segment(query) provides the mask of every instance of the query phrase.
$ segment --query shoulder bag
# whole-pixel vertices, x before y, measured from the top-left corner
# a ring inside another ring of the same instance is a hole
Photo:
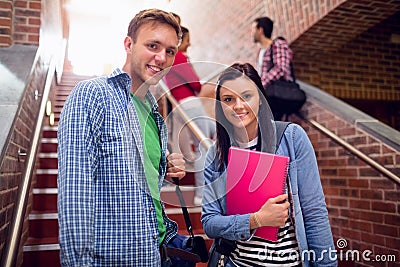
[[[296,80],[294,72],[293,64],[291,61],[290,66],[291,76],[293,77],[293,81],[287,81],[282,77],[281,79],[272,81],[269,85],[265,87],[265,91],[268,98],[267,100],[270,104],[272,109],[282,109],[281,112],[283,114],[290,115],[290,114],[298,111],[302,107],[306,100],[306,95],[304,91],[300,89],[300,87]],[[273,58],[273,50],[271,45],[270,53],[271,63],[271,69],[274,65]],[[277,105],[274,104],[276,101]],[[278,117],[274,119],[279,119]]]

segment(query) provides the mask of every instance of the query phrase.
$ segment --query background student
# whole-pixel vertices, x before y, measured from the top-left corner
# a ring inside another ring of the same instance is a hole
[[[260,76],[264,88],[267,90],[272,81],[282,79],[288,81],[295,81],[291,69],[291,64],[293,56],[293,53],[289,46],[287,41],[284,38],[280,37],[273,39],[271,37],[273,30],[273,21],[267,17],[259,17],[254,20],[251,27],[251,32],[254,43],[257,43],[261,46],[257,56],[257,70]],[[281,120],[283,115],[285,112],[285,102],[275,99],[269,102],[275,120]]]
[[[184,111],[191,121],[195,123],[206,137],[211,139],[215,131],[215,123],[207,114],[203,106],[202,100],[198,95],[202,88],[199,78],[188,58],[187,51],[190,45],[190,31],[185,27],[181,26],[183,37],[174,61],[173,66],[165,77],[166,84],[169,88],[172,95],[177,101],[180,107]],[[169,127],[172,133],[171,142],[173,145],[173,151],[182,153],[186,160],[188,170],[190,169],[194,171],[196,190],[195,188],[194,205],[201,205],[202,193],[202,188],[204,184],[203,171],[205,155],[204,149],[200,146],[200,142],[192,133],[178,112],[174,112],[168,116],[172,119]]]

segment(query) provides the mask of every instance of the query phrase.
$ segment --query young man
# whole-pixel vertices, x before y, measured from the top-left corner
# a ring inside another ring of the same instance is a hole
[[[272,81],[282,79],[289,81],[293,81],[290,64],[292,60],[293,54],[286,40],[280,37],[273,40],[271,38],[273,27],[273,21],[267,17],[259,17],[253,21],[251,33],[254,43],[260,43],[260,48],[257,59],[257,70],[261,78],[264,88],[266,88]],[[275,120],[280,120],[283,114],[279,109],[275,107],[274,103],[270,103],[270,104]],[[270,53],[272,48],[272,54]]]
[[[167,133],[165,124],[157,109],[156,101],[149,91],[150,86],[157,83],[163,76],[163,70],[171,66],[181,40],[181,28],[171,14],[157,9],[140,11],[130,22],[127,36],[124,41],[126,61],[122,69],[117,69],[107,77],[102,77],[78,83],[64,105],[59,124],[58,141],[58,155],[59,163],[58,186],[59,192],[58,199],[60,254],[62,266],[161,266],[163,260],[160,254],[160,244],[169,242],[177,233],[177,225],[165,215],[163,204],[160,199],[160,188],[164,178],[182,178],[185,174],[183,157],[178,154],[166,155]]]

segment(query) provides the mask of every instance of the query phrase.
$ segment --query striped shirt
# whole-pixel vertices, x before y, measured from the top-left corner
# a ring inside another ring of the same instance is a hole
[[[248,241],[237,241],[237,248],[230,256],[230,260],[237,266],[301,266],[300,254],[295,235],[294,226],[289,218],[284,226],[279,228],[278,235],[278,242],[273,242],[254,236]]]

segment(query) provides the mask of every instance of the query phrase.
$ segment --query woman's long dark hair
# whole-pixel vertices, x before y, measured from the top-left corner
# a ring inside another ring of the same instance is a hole
[[[275,151],[275,125],[273,119],[273,117],[266,99],[266,95],[259,75],[252,65],[248,63],[240,64],[242,63],[235,63],[221,73],[217,82],[216,89],[216,93],[215,114],[217,123],[216,128],[216,144],[218,156],[220,163],[219,168],[222,168],[223,164],[222,163],[228,164],[228,152],[231,145],[231,136],[233,136],[233,126],[226,118],[222,108],[220,94],[220,89],[226,81],[234,80],[242,76],[246,76],[250,80],[257,86],[259,93],[261,103],[258,115],[258,137],[257,150],[272,153]]]

